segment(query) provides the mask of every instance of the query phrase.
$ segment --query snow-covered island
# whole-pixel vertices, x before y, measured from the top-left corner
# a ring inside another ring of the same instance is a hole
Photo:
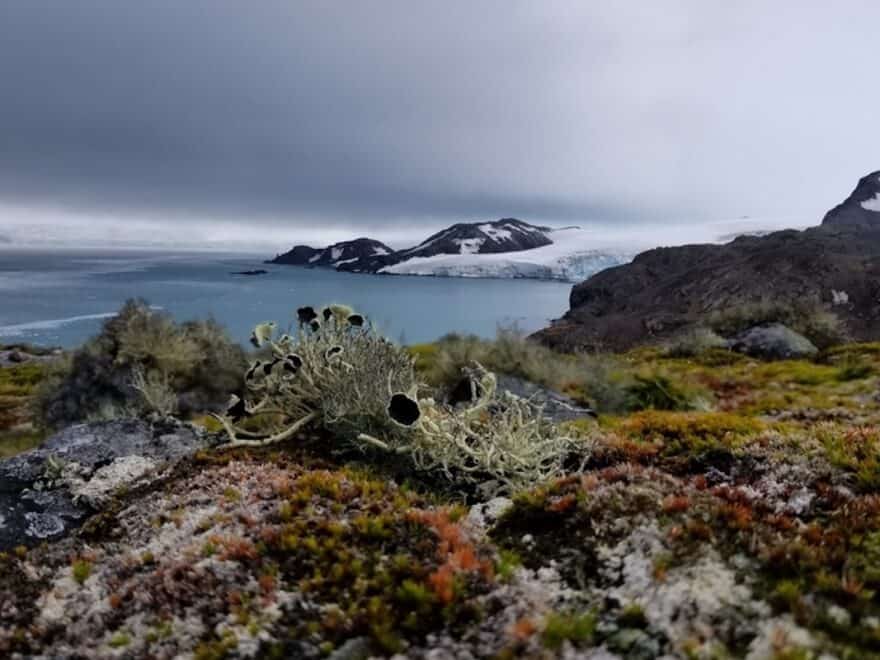
[[[516,219],[508,218],[492,222],[455,224],[429,237],[414,247],[395,251],[379,241],[363,238],[337,243],[322,249],[299,245],[268,263],[333,268],[340,271],[405,275],[453,277],[549,279],[578,282],[603,269],[628,262],[634,254],[623,250],[596,249],[596,234],[576,227],[557,229],[533,225]]]

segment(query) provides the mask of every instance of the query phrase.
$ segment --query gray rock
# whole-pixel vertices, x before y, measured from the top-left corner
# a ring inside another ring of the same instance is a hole
[[[497,497],[488,501],[474,505],[470,510],[467,516],[466,521],[471,528],[480,533],[486,533],[498,520],[502,516],[513,506],[513,501],[505,497]]]
[[[611,650],[622,654],[626,660],[650,660],[660,655],[660,645],[658,641],[642,630],[629,628],[625,628],[611,636],[606,642]]]
[[[802,335],[781,324],[773,323],[752,328],[738,335],[729,342],[730,348],[735,351],[763,359],[792,359],[812,357],[818,353],[818,349],[812,342]]]
[[[508,392],[522,398],[530,400],[536,408],[542,408],[544,416],[554,422],[559,423],[587,417],[595,417],[596,413],[591,409],[582,406],[569,397],[522,378],[503,374],[496,374],[498,392]],[[469,378],[465,377],[451,389],[445,401],[451,405],[468,404],[472,399],[472,383]]]
[[[366,660],[371,656],[369,639],[362,637],[357,637],[348,640],[337,649],[329,656],[329,660]]]
[[[0,348],[0,368],[5,367],[13,367],[28,362],[43,363],[47,363],[57,359],[62,355],[61,351],[55,350],[49,351],[39,350],[34,354],[23,348],[15,346],[15,347]]]
[[[500,374],[497,377],[498,391],[507,391],[517,396],[531,400],[537,406],[542,407],[544,416],[557,423],[588,417],[596,417],[595,411],[580,405],[569,397],[521,378]]]
[[[114,486],[113,475],[145,476],[147,469],[132,470],[132,466],[161,465],[178,460],[205,446],[206,442],[202,434],[191,427],[180,423],[168,422],[151,425],[141,420],[115,420],[73,426],[54,435],[38,448],[0,462],[0,551],[22,544],[31,545],[42,540],[59,538],[74,529],[94,511],[93,507],[105,500],[109,489]]]

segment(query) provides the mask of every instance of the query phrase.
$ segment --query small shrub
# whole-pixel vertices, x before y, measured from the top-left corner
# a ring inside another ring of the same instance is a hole
[[[712,349],[721,349],[726,350],[727,345],[726,340],[710,329],[702,327],[695,327],[675,337],[666,345],[666,353],[667,357],[679,358],[692,357],[701,355]]]
[[[116,316],[106,321],[101,332],[52,368],[41,388],[36,401],[38,416],[48,428],[57,428],[79,421],[117,416],[121,414],[155,412],[166,414],[176,410],[182,414],[208,410],[220,410],[229,392],[239,388],[241,370],[245,364],[244,353],[215,321],[197,321],[177,324],[166,314],[158,312],[139,299],[127,302]]]

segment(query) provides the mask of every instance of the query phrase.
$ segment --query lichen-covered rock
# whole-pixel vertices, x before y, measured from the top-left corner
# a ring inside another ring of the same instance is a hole
[[[818,348],[804,336],[781,324],[773,323],[752,328],[738,335],[731,340],[729,344],[732,350],[754,357],[771,360],[808,358],[818,354]]]
[[[73,426],[57,433],[39,447],[0,462],[0,551],[22,544],[29,545],[48,539],[56,539],[78,526],[84,518],[102,505],[119,487],[130,487],[159,465],[175,461],[205,446],[206,441],[202,433],[191,426],[174,422],[153,425],[137,420],[117,420]]]

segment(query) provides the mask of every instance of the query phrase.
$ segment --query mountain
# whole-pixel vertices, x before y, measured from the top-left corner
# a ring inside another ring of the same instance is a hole
[[[547,234],[552,230],[548,227],[540,227],[512,218],[507,218],[487,223],[458,223],[431,236],[417,246],[397,253],[401,260],[416,257],[429,257],[441,254],[488,254],[521,251],[548,245],[553,242]]]
[[[824,227],[838,228],[842,227],[871,229],[880,227],[880,171],[876,171],[859,180],[855,189],[847,199],[827,213],[822,223]]]
[[[343,241],[322,249],[303,245],[296,246],[287,252],[277,256],[267,263],[319,267],[331,267],[339,269],[343,265],[365,259],[387,256],[393,253],[392,249],[379,241],[367,238],[360,238],[349,241]]]
[[[880,337],[880,212],[880,202],[875,202],[880,191],[880,173],[876,172],[861,179],[853,194],[826,215],[821,225],[801,231],[783,230],[760,236],[742,236],[724,245],[707,244],[655,249],[638,254],[630,263],[599,272],[571,290],[569,312],[550,326],[534,336],[548,345],[564,349],[582,348],[624,350],[643,343],[661,340],[712,318],[754,305],[814,305],[834,313],[854,340],[867,340]]]
[[[590,245],[595,242],[595,235],[572,227],[560,229],[534,225],[514,218],[504,218],[490,222],[458,223],[432,235],[416,246],[395,252],[380,242],[364,238],[337,244],[323,249],[300,245],[275,258],[270,263],[333,268],[350,272],[466,277],[491,277],[552,279],[579,281],[603,268],[625,262],[631,257],[619,251],[607,252],[591,249]]]

